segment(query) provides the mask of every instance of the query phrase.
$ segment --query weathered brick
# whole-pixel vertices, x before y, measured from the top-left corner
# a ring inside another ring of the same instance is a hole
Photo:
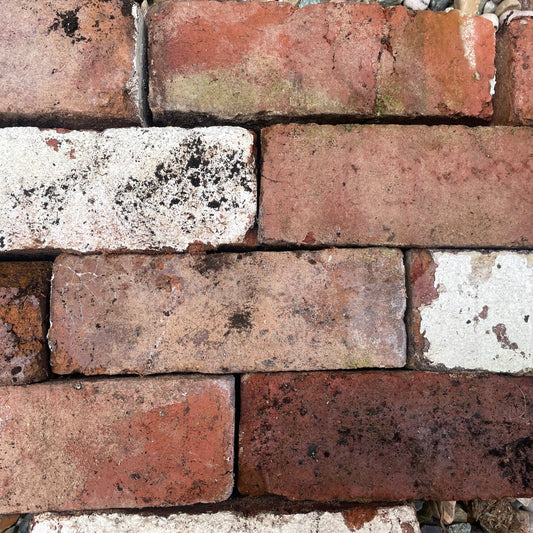
[[[150,80],[149,104],[156,122],[172,124],[176,121],[199,123],[206,119],[244,123],[300,117],[417,117],[421,116],[490,118],[492,111],[490,89],[494,74],[495,39],[492,24],[484,18],[463,16],[457,11],[447,14],[422,11],[414,12],[402,7],[384,10],[381,6],[344,3],[315,5],[300,9],[278,2],[169,2],[153,5],[147,14]]]
[[[494,99],[494,119],[496,123],[533,126],[533,17],[521,17],[513,20],[499,32],[497,42],[497,54],[496,58],[497,78]]]
[[[478,376],[412,372],[361,371],[357,372],[256,374],[244,377],[241,386],[241,410],[239,448],[239,491],[246,495],[276,494],[293,499],[322,500],[347,500],[361,498],[380,500],[426,499],[447,500],[493,499],[513,495],[533,496],[533,441],[531,434],[533,419],[533,378],[500,376]]]
[[[76,128],[83,127],[100,128],[116,125],[133,125],[139,123],[139,63],[135,56],[139,8],[132,1],[112,0],[101,1],[97,0],[17,0],[0,0],[2,23],[0,30],[0,71],[2,75],[2,89],[0,93],[0,123],[16,125],[44,125]]]
[[[48,310],[52,264],[45,262],[0,262],[0,385],[23,384],[43,380],[48,376],[48,352],[46,345]]]
[[[64,133],[33,128],[6,128],[0,131],[0,167],[3,173],[0,188],[0,201],[4,207],[0,212],[0,251],[54,249],[79,251],[168,249],[185,250],[190,243],[199,242],[215,246],[224,243],[238,243],[244,239],[247,231],[254,223],[256,211],[256,184],[253,134],[240,128],[217,127],[189,130],[176,128],[128,129],[112,129],[101,132],[79,131]]]
[[[408,317],[410,336],[409,350],[412,366],[425,369],[475,369],[499,372],[519,373],[533,370],[533,253],[501,251],[488,253],[471,251],[455,252],[429,250],[409,251],[408,259],[409,285],[411,294]]]
[[[216,531],[238,533],[271,533],[275,531],[282,533],[348,533],[352,532],[377,533],[381,532],[394,533],[421,533],[414,508],[408,505],[391,507],[366,505],[350,505],[338,510],[300,510],[298,504],[293,504],[279,513],[276,508],[257,512],[254,505],[247,507],[244,514],[237,509],[233,511],[214,511],[210,509],[191,514],[182,512],[168,515],[146,515],[118,513],[95,513],[70,516],[47,513],[34,516],[29,531],[33,533],[48,533],[52,531],[61,531],[65,533],[92,533],[96,532],[117,533],[121,532],[138,533],[165,533],[172,531],[183,533],[202,533]]]
[[[53,371],[60,374],[75,372],[90,374],[154,373],[183,371],[222,372],[304,370],[368,367],[395,367],[405,365],[405,336],[403,318],[405,303],[402,254],[397,250],[377,249],[303,252],[161,256],[60,256],[55,263],[51,302],[51,329],[49,334]]]
[[[231,494],[233,482],[232,466],[234,419],[234,385],[232,377],[165,377],[152,378],[128,378],[105,380],[51,382],[24,387],[0,388],[0,418],[2,433],[0,444],[0,512],[22,512],[165,506],[224,500]]]
[[[437,247],[533,247],[533,132],[526,128],[473,128],[446,126],[409,126],[387,125],[347,126],[281,125],[265,129],[262,134],[262,188],[260,204],[259,241],[270,244],[287,243],[325,245],[375,245]]]

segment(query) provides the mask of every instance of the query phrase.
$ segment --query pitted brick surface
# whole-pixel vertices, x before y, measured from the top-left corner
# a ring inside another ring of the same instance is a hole
[[[54,130],[40,130],[33,128],[7,128],[0,131],[0,166],[3,170],[0,186],[0,201],[4,207],[0,213],[0,251],[56,249],[78,251],[186,249],[189,244],[199,242],[215,246],[225,243],[237,243],[244,240],[247,231],[254,223],[256,211],[256,185],[253,134],[240,128],[216,127],[188,130],[177,128],[154,128],[110,129],[101,133],[86,131],[61,133]]]
[[[447,500],[494,499],[513,495],[533,496],[533,440],[531,433],[533,418],[533,378],[498,376],[472,376],[414,372],[360,371],[328,373],[257,374],[244,377],[241,386],[241,404],[239,466],[239,492],[248,495],[275,494],[297,500],[350,500],[359,498],[394,501],[416,499]]]
[[[0,385],[23,384],[44,380],[48,375],[48,351],[46,345],[46,340],[48,313],[48,305],[52,264],[45,262],[0,262]]]
[[[157,123],[220,121],[242,123],[306,117],[417,117],[421,116],[490,118],[492,111],[490,90],[494,75],[494,32],[491,22],[480,17],[466,17],[455,11],[447,14],[421,11],[414,12],[402,7],[384,10],[379,4],[366,5],[345,3],[313,5],[300,9],[278,2],[163,2],[151,7],[147,17],[149,49],[150,88],[149,104]]]
[[[231,494],[233,482],[234,383],[232,377],[169,376],[153,378],[128,378],[104,380],[52,382],[23,387],[0,387],[0,512],[5,513],[46,511],[168,506],[225,500]]]
[[[259,241],[268,244],[333,245],[371,245],[433,247],[533,247],[533,132],[527,128],[468,128],[461,126],[413,126],[383,125],[363,126],[279,125],[262,131],[262,183],[259,224]]]
[[[396,367],[405,365],[405,335],[403,317],[405,307],[404,274],[401,252],[387,249],[363,249],[239,254],[211,254],[203,256],[60,256],[55,263],[51,305],[52,326],[49,337],[52,350],[52,366],[55,373],[81,372],[87,374],[151,373],[184,371],[221,372],[309,370],[368,367]]]
[[[0,124],[97,128],[138,124],[139,66],[136,62],[135,52],[139,19],[138,6],[128,0],[40,0],[36,2],[32,0],[0,0],[2,23],[0,30],[0,71],[2,75],[0,98]]]

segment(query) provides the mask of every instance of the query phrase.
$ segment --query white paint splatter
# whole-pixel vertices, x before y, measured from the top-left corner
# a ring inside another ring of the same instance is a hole
[[[529,263],[533,254],[516,252],[495,252],[488,254],[477,252],[435,252],[431,253],[437,266],[434,283],[439,295],[431,304],[420,308],[421,329],[429,343],[429,351],[423,355],[432,363],[443,365],[448,368],[483,369],[488,371],[517,373],[533,370],[533,268]]]
[[[471,16],[463,15],[460,27],[460,33],[462,41],[464,57],[466,58],[471,68],[476,75],[477,72],[475,51],[476,35],[474,18]]]

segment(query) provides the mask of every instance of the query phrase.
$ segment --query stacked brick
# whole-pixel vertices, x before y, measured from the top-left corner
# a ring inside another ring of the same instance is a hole
[[[10,24],[0,25],[0,66],[4,74],[0,113],[0,514],[218,504],[166,516],[43,514],[34,518],[30,530],[110,530],[119,523],[129,530],[209,530],[224,524],[233,531],[286,526],[304,531],[419,531],[413,505],[390,507],[391,503],[417,499],[462,500],[533,496],[533,131],[532,93],[533,18],[515,17],[497,33],[486,18],[352,3],[313,5],[300,9],[279,2],[158,2],[147,10],[132,2],[81,0],[0,2]],[[242,496],[266,497],[283,497],[242,509]],[[347,502],[363,499],[389,503],[362,506]]]

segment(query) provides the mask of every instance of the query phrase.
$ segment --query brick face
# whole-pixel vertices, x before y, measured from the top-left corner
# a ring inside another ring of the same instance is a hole
[[[172,249],[183,251],[191,244],[200,243],[213,246],[241,242],[254,222],[256,214],[256,182],[253,134],[241,128],[215,127],[187,130],[180,128],[135,128],[109,129],[102,132],[41,130],[34,128],[5,128],[0,131],[0,166],[3,172],[0,187],[0,201],[5,207],[0,213],[0,251],[20,251],[59,250],[75,252]]]
[[[48,375],[48,351],[46,345],[46,339],[48,312],[48,304],[52,264],[45,262],[2,262],[0,266],[0,385],[23,384],[44,380]]]
[[[211,378],[190,376],[60,382],[39,384],[30,387],[0,388],[0,418],[2,422],[2,438],[0,442],[0,513],[165,506],[225,500],[230,495],[233,484],[232,464],[233,456],[234,408],[233,377]]]
[[[62,374],[76,372],[87,374],[155,373],[180,371],[221,372],[308,370],[367,367],[395,367],[405,365],[405,336],[403,318],[405,303],[402,254],[396,250],[368,249],[274,253],[218,254],[202,256],[124,256],[109,258],[98,256],[60,256],[55,264],[51,303],[51,322],[50,338],[53,371]]]
[[[205,120],[231,121],[239,123],[302,117],[417,117],[422,116],[491,118],[490,80],[494,77],[494,32],[490,22],[482,18],[465,17],[457,13],[412,12],[403,7],[387,10],[376,4],[324,4],[298,9],[282,3],[163,2],[151,7],[147,17],[149,46],[150,84],[150,107],[157,123],[198,122]]]
[[[533,186],[532,131],[526,128],[468,128],[460,126],[357,126],[279,125],[262,131],[262,188],[260,200],[259,241],[266,244],[331,245],[353,245],[487,247],[533,247]]]
[[[115,125],[131,125],[139,123],[137,106],[138,80],[135,66],[135,21],[132,15],[132,2],[117,0],[58,0],[21,1],[0,0],[3,22],[0,28],[0,71],[2,75],[2,90],[0,94],[0,123],[16,125],[26,124],[48,126],[99,128]]]
[[[448,500],[493,499],[513,495],[533,496],[531,425],[533,421],[533,378],[487,377],[412,372],[362,371],[353,373],[256,374],[244,377],[241,386],[241,411],[239,445],[239,491],[245,495],[278,494],[290,499],[309,500],[348,500],[362,498],[381,500],[425,499]]]
[[[486,370],[495,372],[518,373],[531,372],[533,368],[533,329],[530,324],[533,295],[533,253],[502,251],[495,252],[419,250],[414,250],[407,253],[408,285],[410,289],[410,308],[408,313],[410,366],[422,369]]]
[[[494,119],[496,123],[533,126],[533,17],[524,17],[513,20],[508,24],[504,26],[502,30],[498,35],[497,48],[498,53],[496,57],[497,81],[495,89],[494,101],[495,113]]]

